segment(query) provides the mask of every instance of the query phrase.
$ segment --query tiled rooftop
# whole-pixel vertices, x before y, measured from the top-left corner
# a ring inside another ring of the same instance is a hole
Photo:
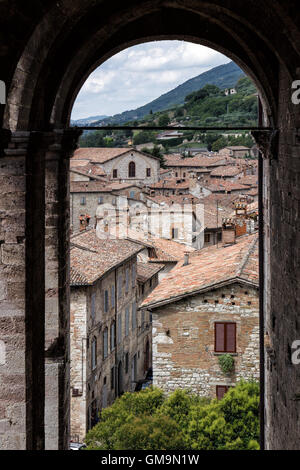
[[[75,151],[74,155],[70,161],[79,160],[87,160],[96,163],[103,163],[123,154],[134,149],[130,148],[110,148],[106,147],[102,148],[100,146],[96,148],[80,148]]]
[[[132,256],[136,255],[142,249],[140,245],[131,241],[124,239],[118,239],[114,240],[108,239],[99,239],[96,234],[96,230],[92,229],[71,236],[71,248],[70,252],[71,264],[71,286],[82,285],[91,285],[108,271],[117,266]]]
[[[221,166],[212,170],[210,174],[211,177],[225,177],[223,176],[231,177],[235,176],[241,173],[242,170],[237,166]]]
[[[184,158],[179,154],[170,154],[168,155],[164,155],[165,163],[166,161],[166,166],[189,167],[203,167],[216,166],[217,162],[224,161],[225,157],[221,155],[219,156],[212,156],[210,157],[206,156],[198,155],[194,157],[188,157]]]
[[[196,250],[189,246],[180,243],[173,240],[164,239],[160,238],[153,238],[148,240],[151,242],[155,249],[156,254],[156,258],[151,258],[151,262],[176,262],[183,258],[186,252],[193,252]]]
[[[181,179],[177,178],[168,178],[155,183],[148,186],[152,189],[188,189],[190,185],[189,181],[184,181],[176,183]]]
[[[226,247],[209,247],[190,255],[189,264],[184,267],[182,259],[143,302],[142,306],[145,307],[155,308],[161,304],[170,303],[183,297],[208,290],[227,283],[243,280],[253,285],[258,286],[258,235],[254,234],[241,237],[237,240],[237,243]]]
[[[160,264],[148,263],[137,262],[137,280],[143,283],[147,281],[164,268],[164,265]]]

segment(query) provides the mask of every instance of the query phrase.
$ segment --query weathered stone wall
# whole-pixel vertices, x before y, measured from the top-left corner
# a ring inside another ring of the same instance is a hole
[[[153,310],[153,363],[154,385],[162,388],[168,392],[174,391],[178,388],[185,388],[204,396],[216,397],[216,385],[234,385],[240,378],[251,379],[259,379],[259,325],[258,318],[259,314],[257,289],[248,286],[236,284],[212,291]],[[235,365],[233,373],[227,376],[221,370],[218,363],[219,353],[214,353],[214,323],[220,321],[231,321],[237,324],[237,353],[233,354]]]
[[[271,449],[299,449],[300,435],[300,425],[299,392],[300,388],[299,375],[300,366],[292,363],[291,358],[293,341],[300,339],[299,305],[300,297],[300,285],[299,281],[300,269],[299,219],[300,201],[300,140],[299,136],[300,120],[300,105],[293,105],[291,99],[291,81],[283,69],[280,73],[279,112],[279,120],[278,124],[280,129],[278,153],[273,154],[273,158],[264,165],[268,167],[270,187],[265,209],[266,232],[269,243],[266,242],[266,268],[265,296],[267,300],[265,305],[266,327],[270,337],[271,350],[267,357],[266,377],[267,447]]]
[[[29,136],[15,133],[12,137],[7,149],[0,160],[0,187],[1,199],[0,230],[1,255],[0,264],[0,378],[1,385],[0,400],[0,449],[26,449],[26,403],[25,394],[26,386],[25,363],[25,192],[26,188],[25,165],[26,150]]]
[[[98,413],[102,408],[112,404],[119,393],[118,374],[118,367],[122,374],[122,391],[133,391],[135,387],[131,375],[131,365],[135,354],[137,358],[137,380],[143,379],[145,374],[144,367],[144,355],[147,336],[151,342],[151,333],[149,317],[146,316],[144,326],[141,322],[141,314],[138,309],[137,281],[132,285],[132,268],[136,263],[136,257],[133,257],[120,266],[105,275],[91,287],[71,287],[71,439],[82,441],[91,425],[90,419],[92,404],[95,400]],[[97,341],[97,366],[92,370],[92,342],[94,337]],[[106,327],[108,331],[108,356],[103,358],[103,333]],[[125,336],[125,308],[129,308],[129,335]],[[106,289],[109,294],[109,311],[104,313],[104,293]],[[116,337],[115,346],[112,349],[111,326],[115,320]],[[132,306],[136,301],[136,328],[132,328]],[[92,295],[95,295],[95,318],[93,322],[91,312]],[[120,297],[118,294],[117,284],[120,275],[122,276],[122,292]],[[121,334],[120,341],[118,341],[118,318],[121,314]],[[111,287],[115,286],[115,307],[111,301]],[[128,293],[125,288],[126,269],[129,273]],[[125,371],[125,356],[128,352],[128,372]],[[112,368],[114,368],[114,386],[112,386],[111,378]],[[151,357],[151,344],[150,345],[150,359]],[[73,389],[77,389],[76,394]]]

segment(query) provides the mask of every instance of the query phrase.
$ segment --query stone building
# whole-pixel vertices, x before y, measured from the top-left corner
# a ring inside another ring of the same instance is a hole
[[[144,301],[141,307],[151,312],[153,321],[153,384],[169,392],[181,388],[186,388],[203,396],[222,397],[228,387],[234,386],[237,380],[242,378],[259,380],[259,327],[258,282],[258,234],[243,236],[233,245],[218,248],[210,247],[195,253],[179,263]],[[234,369],[228,375],[221,371],[218,361],[219,357],[226,353],[230,354],[234,359]]]
[[[225,148],[219,150],[219,155],[222,156],[229,156],[234,158],[238,158],[249,157],[250,155],[250,148],[245,146],[239,145],[241,146],[231,146],[223,147]]]
[[[184,158],[181,154],[169,154],[164,156],[165,164],[166,168],[171,169],[175,178],[187,178],[191,169],[197,177],[201,177],[204,175],[209,175],[211,171],[215,168],[219,166],[228,164],[231,160],[226,156],[220,155],[216,155],[210,156],[199,154],[192,157],[188,157]]]
[[[136,150],[133,148],[101,148],[81,148],[76,150],[71,161],[78,160],[80,161],[85,160],[100,169],[112,180],[123,182],[129,181],[133,183],[141,182],[150,183],[156,183],[159,179],[160,160],[154,156]]]
[[[98,421],[101,409],[109,405],[125,391],[133,391],[139,381],[143,380],[151,365],[151,333],[149,315],[138,311],[138,304],[143,297],[141,293],[142,288],[147,293],[157,285],[157,273],[162,267],[143,269],[137,263],[137,255],[142,249],[140,245],[128,240],[105,240],[97,238],[95,230],[88,230],[81,234],[73,236],[71,240],[71,315],[70,323],[71,353],[71,439],[83,441],[87,431]]]
[[[0,346],[1,350],[0,449],[68,449],[70,394],[69,385],[69,213],[69,160],[77,144],[81,131],[70,126],[70,116],[76,96],[92,70],[116,52],[134,44],[161,39],[185,39],[214,48],[232,58],[254,81],[259,92],[259,129],[251,132],[260,150],[259,168],[260,246],[261,447],[269,449],[299,449],[300,436],[299,421],[299,365],[291,360],[294,343],[300,336],[299,307],[299,268],[300,112],[299,100],[300,22],[296,2],[292,0],[265,2],[256,0],[199,2],[187,0],[113,2],[109,0],[27,0],[1,0],[0,5],[1,41],[0,56],[1,81],[6,85],[5,104],[0,104],[1,247]],[[267,333],[268,343],[265,348],[264,339]]]

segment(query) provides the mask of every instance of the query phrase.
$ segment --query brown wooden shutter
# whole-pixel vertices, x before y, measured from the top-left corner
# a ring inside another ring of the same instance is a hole
[[[225,327],[224,323],[215,323],[215,352],[224,352],[225,342]]]
[[[234,323],[227,323],[226,326],[226,352],[232,352],[232,353],[236,352],[236,324]]]
[[[228,391],[229,387],[227,386],[216,386],[216,395],[218,400],[222,399],[227,391]]]

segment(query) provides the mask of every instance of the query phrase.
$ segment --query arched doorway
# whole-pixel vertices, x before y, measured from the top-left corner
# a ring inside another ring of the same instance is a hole
[[[73,151],[78,135],[77,131],[67,130],[71,109],[78,92],[88,75],[94,68],[116,52],[132,44],[163,38],[183,38],[209,46],[229,56],[253,78],[261,93],[265,112],[265,123],[280,128],[281,134],[279,149],[271,163],[265,161],[265,228],[265,253],[268,258],[265,266],[262,302],[266,310],[265,320],[272,338],[285,338],[284,344],[290,344],[299,328],[295,298],[295,288],[298,273],[292,248],[298,247],[296,212],[298,201],[290,187],[298,185],[295,176],[298,163],[299,139],[296,131],[300,111],[291,104],[289,90],[297,72],[300,53],[300,26],[291,1],[282,6],[280,1],[257,3],[224,1],[200,2],[192,0],[176,1],[134,1],[119,7],[108,1],[73,0],[72,7],[66,0],[36,7],[35,15],[24,15],[22,1],[16,2],[4,17],[11,32],[3,42],[2,69],[8,92],[7,106],[1,109],[1,153],[6,156],[5,167],[11,183],[7,196],[18,193],[22,202],[15,215],[19,220],[19,224],[8,220],[10,230],[1,247],[19,253],[18,270],[13,273],[19,292],[12,291],[8,276],[3,280],[7,297],[3,301],[11,304],[7,322],[18,316],[23,343],[19,346],[20,357],[25,358],[19,365],[23,391],[20,395],[20,405],[26,403],[26,420],[21,415],[17,421],[24,431],[10,429],[12,448],[15,437],[22,434],[22,445],[35,449],[44,447],[44,405],[45,401],[44,358],[44,335],[46,314],[46,357],[47,381],[53,373],[58,385],[59,409],[68,410],[68,328],[68,259],[64,253],[68,251],[68,157]],[[268,375],[270,409],[267,413],[271,424],[268,428],[270,446],[294,447],[286,436],[298,437],[295,431],[296,404],[286,383],[298,384],[295,368],[278,365]],[[56,424],[58,438],[53,445],[66,449],[68,431],[67,412],[59,414]],[[286,350],[274,341],[277,361],[286,364]],[[271,391],[280,386],[274,411]],[[11,259],[6,266],[12,270],[16,263]],[[6,130],[18,132],[13,136]],[[272,233],[272,247],[268,242]],[[289,320],[282,325],[282,317]],[[287,223],[286,212],[291,214]],[[17,28],[19,36],[12,34]]]

